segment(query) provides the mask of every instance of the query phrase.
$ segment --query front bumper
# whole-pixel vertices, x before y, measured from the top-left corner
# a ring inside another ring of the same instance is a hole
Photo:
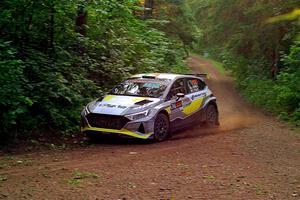
[[[101,134],[101,132],[113,134],[118,134],[131,137],[142,139],[150,139],[153,134],[153,133],[144,134],[137,132],[133,132],[125,129],[119,130],[111,129],[101,128],[97,128],[88,126],[88,127],[81,128],[82,133],[83,132],[90,131],[100,132],[98,133]]]
[[[91,126],[86,116],[82,112],[81,117],[81,132],[86,132],[91,131],[96,133],[94,134],[105,134],[103,135],[111,134],[123,136],[127,137],[131,137],[141,139],[152,139],[154,131],[154,120],[146,118],[141,120],[131,121],[126,124],[122,129],[113,129],[105,127],[95,127]]]

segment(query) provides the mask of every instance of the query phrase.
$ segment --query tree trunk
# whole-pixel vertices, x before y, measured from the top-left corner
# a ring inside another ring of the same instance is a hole
[[[190,56],[189,51],[187,46],[183,41],[183,47],[186,55],[186,59],[187,58]]]
[[[270,75],[273,80],[276,79],[277,75],[279,71],[278,63],[280,59],[279,48],[277,47],[273,50],[272,57],[272,62],[270,71]]]
[[[152,17],[153,14],[154,0],[145,0],[144,7],[145,11],[144,9],[144,19],[148,19]]]
[[[76,28],[77,32],[81,34],[82,36],[86,36],[86,32],[87,18],[87,12],[84,7],[85,6],[79,6],[78,9],[76,21]]]
[[[85,11],[85,6],[81,5],[82,6],[78,6],[77,16],[76,19],[75,23],[76,25],[76,29],[77,33],[78,33],[83,37],[87,36],[86,35],[87,16],[88,14],[86,10]],[[84,55],[85,51],[85,47],[83,45],[79,44],[78,47],[79,55]]]
[[[54,3],[51,4],[50,13],[50,17],[49,38],[48,48],[50,49],[51,54],[53,54],[54,50],[54,40],[55,24],[55,10]]]

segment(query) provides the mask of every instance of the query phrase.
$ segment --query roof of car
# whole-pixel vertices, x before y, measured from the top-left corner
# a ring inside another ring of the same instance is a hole
[[[148,74],[138,74],[131,77],[132,78],[151,78],[164,79],[168,79],[173,80],[180,77],[196,77],[192,75],[173,74],[171,73],[150,73]]]

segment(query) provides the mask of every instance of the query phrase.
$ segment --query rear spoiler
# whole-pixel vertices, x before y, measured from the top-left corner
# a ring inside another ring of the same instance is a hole
[[[205,73],[197,73],[195,74],[186,74],[184,75],[189,75],[198,77],[203,78],[208,78],[208,75]]]

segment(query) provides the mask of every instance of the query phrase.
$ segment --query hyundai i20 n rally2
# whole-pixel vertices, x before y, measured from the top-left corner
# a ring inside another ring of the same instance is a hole
[[[88,137],[111,134],[119,136],[153,140],[156,141],[164,141],[175,131],[192,125],[201,123],[209,127],[213,127],[219,125],[219,116],[216,98],[206,84],[201,74],[195,75],[161,74],[140,74],[132,77],[126,80],[115,87],[105,96],[90,103],[84,108],[81,114],[81,131],[86,133]]]

